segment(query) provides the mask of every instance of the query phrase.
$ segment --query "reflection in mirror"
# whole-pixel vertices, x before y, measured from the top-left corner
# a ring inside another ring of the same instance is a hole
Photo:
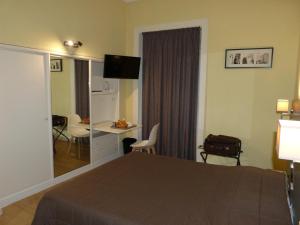
[[[90,113],[89,110],[89,74],[88,61],[75,59],[67,57],[59,57],[51,56],[51,60],[50,64],[51,70],[51,101],[53,133],[54,170],[54,176],[56,177],[86,165],[90,163],[90,143],[89,120]]]

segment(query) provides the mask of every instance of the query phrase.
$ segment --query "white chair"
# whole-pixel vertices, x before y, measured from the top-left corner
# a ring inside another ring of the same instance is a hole
[[[89,137],[90,133],[86,128],[85,129],[81,123],[81,119],[79,115],[75,114],[68,116],[68,125],[67,130],[71,137],[70,143],[69,144],[68,151],[70,154],[72,142],[75,142],[77,137],[79,145],[78,153],[78,157],[80,160],[80,152],[81,142],[81,138],[88,137]]]
[[[143,140],[139,142],[137,142],[131,145],[132,149],[133,147],[132,151],[138,151],[142,152],[144,150],[149,154],[156,154],[155,146],[157,138],[157,134],[159,126],[159,122],[158,124],[154,125],[150,133],[149,138],[148,140]]]

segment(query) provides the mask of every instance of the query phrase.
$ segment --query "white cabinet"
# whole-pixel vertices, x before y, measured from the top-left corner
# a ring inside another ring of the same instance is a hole
[[[116,94],[112,93],[110,94],[102,94],[92,95],[91,99],[92,115],[92,122],[95,123],[107,121],[114,121],[116,118],[116,109],[117,99]]]
[[[119,118],[119,79],[103,79],[103,62],[95,61],[91,60],[91,91],[92,89],[91,98],[91,120],[92,124],[101,123],[107,121],[113,121]],[[102,160],[104,160],[117,155],[121,152],[119,135],[107,133],[96,133],[92,138],[92,163],[96,163]]]
[[[0,46],[0,66],[1,70],[0,81],[0,122],[1,126],[0,133],[0,141],[1,145],[0,152],[0,199],[47,181],[52,178],[52,162],[50,126],[48,119],[49,115],[47,82],[46,82],[49,65],[49,55],[45,53],[41,53],[28,50],[24,50],[11,47]]]
[[[119,79],[103,79],[103,62],[95,61],[91,61],[91,88],[92,92],[91,97],[91,117],[92,123],[97,123],[105,121],[113,121],[119,118]]]
[[[118,154],[119,149],[118,148],[118,136],[113,134],[104,133],[100,133],[93,136],[93,143],[92,147],[93,155],[93,163],[97,163],[99,161],[103,160],[112,156]]]

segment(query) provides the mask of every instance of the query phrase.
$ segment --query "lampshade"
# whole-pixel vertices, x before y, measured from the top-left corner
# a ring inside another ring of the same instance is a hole
[[[277,106],[276,111],[281,113],[284,112],[288,112],[289,110],[289,101],[285,99],[278,99],[277,102]]]
[[[278,156],[280,159],[291,160],[295,162],[300,162],[300,121],[290,120],[279,120],[278,128],[277,133],[277,141],[276,148]]]

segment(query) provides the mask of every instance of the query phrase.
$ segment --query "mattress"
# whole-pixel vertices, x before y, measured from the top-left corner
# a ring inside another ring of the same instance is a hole
[[[291,221],[286,192],[286,178],[283,173],[251,167],[231,167],[212,165],[160,156],[134,152],[104,165],[62,184],[45,194],[39,204],[32,225],[290,225]]]

